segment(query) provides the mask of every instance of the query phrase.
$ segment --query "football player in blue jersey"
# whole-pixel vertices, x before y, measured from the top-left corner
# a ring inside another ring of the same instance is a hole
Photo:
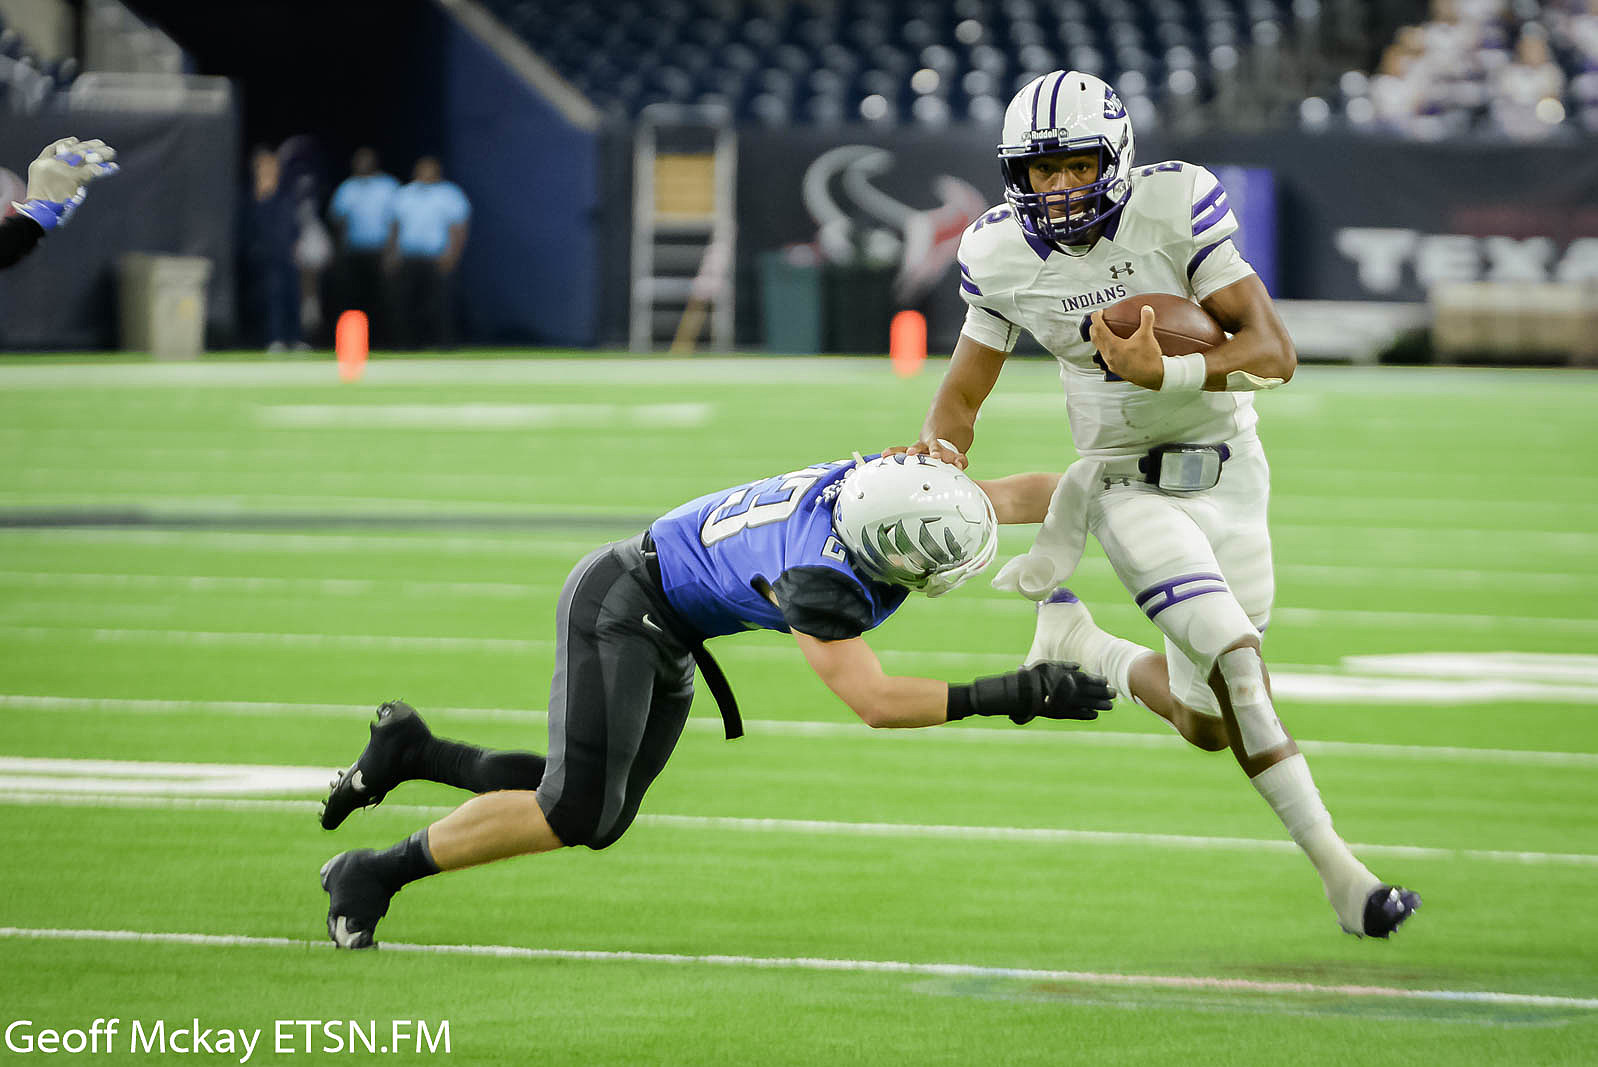
[[[479,793],[449,815],[384,851],[345,851],[323,866],[320,881],[330,896],[327,930],[340,948],[368,948],[394,894],[417,878],[509,857],[578,845],[604,849],[622,836],[680,737],[691,705],[696,661],[721,708],[729,739],[742,733],[737,708],[723,675],[704,648],[705,639],[761,628],[791,633],[810,667],[871,728],[929,727],[975,715],[1007,717],[1020,726],[1036,717],[1091,720],[1112,701],[1107,682],[1068,663],[1044,662],[965,684],[887,674],[862,635],[887,619],[913,590],[940,596],[987,567],[996,552],[998,523],[1040,523],[1059,480],[1058,474],[1024,474],[980,483],[933,457],[900,455],[817,464],[697,498],[666,514],[636,538],[605,545],[579,562],[565,583],[558,605],[556,666],[549,700],[549,753],[496,752],[434,737],[413,708],[397,700],[380,706],[365,751],[334,782],[320,821],[329,830],[407,780],[431,780]]]
[[[87,185],[91,180],[117,173],[116,151],[99,140],[82,141],[69,136],[46,146],[29,168],[26,201],[11,203],[16,214],[0,220],[0,270],[12,266],[32,251],[45,235],[67,222],[85,198]]]

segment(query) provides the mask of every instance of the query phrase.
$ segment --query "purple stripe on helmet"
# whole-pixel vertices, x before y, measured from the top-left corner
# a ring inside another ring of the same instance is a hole
[[[1032,103],[1032,119],[1031,130],[1036,131],[1039,127],[1039,106],[1042,88],[1047,76],[1039,78]]]
[[[1203,219],[1194,221],[1193,236],[1198,236],[1226,218],[1231,217],[1231,211],[1223,204],[1219,204],[1216,208],[1212,208],[1210,214]]]
[[[1058,128],[1057,113],[1057,102],[1061,87],[1066,79],[1063,73],[1057,79],[1051,97],[1051,105],[1050,128]]]
[[[1224,188],[1219,183],[1203,198],[1193,205],[1192,216],[1196,218],[1216,202],[1216,200],[1224,195]]]
[[[1191,259],[1187,267],[1187,275],[1191,279],[1198,268],[1207,257],[1223,245],[1228,243],[1229,237],[1205,247]]]
[[[962,277],[960,285],[962,290],[971,294],[981,296],[982,292],[969,278]]]
[[[1202,573],[1177,577],[1147,588],[1136,596],[1137,603],[1151,619],[1167,608],[1183,601],[1211,593],[1226,593],[1230,591],[1222,577],[1215,574]]]

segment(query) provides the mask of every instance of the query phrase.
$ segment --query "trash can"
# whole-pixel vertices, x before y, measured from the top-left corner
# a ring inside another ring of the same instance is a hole
[[[158,359],[194,359],[203,352],[206,315],[206,288],[213,266],[208,258],[130,253],[121,257],[119,294],[121,345],[124,350],[143,351]]]
[[[822,271],[819,265],[805,261],[787,251],[770,251],[760,256],[762,306],[765,350],[776,353],[815,354],[822,351]]]
[[[825,310],[824,345],[827,352],[862,354],[885,354],[888,349],[890,321],[897,308],[893,297],[894,267],[865,263],[829,264],[824,268],[824,304]]]

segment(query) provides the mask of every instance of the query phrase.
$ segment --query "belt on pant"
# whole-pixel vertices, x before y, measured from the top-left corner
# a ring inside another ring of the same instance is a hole
[[[674,636],[687,647],[718,706],[723,722],[726,739],[732,740],[743,736],[744,731],[738,704],[723,670],[705,646],[703,637],[694,632],[675,611],[662,612],[663,619]],[[645,567],[654,586],[669,609],[655,545],[651,534],[647,529],[643,534],[641,546]]]

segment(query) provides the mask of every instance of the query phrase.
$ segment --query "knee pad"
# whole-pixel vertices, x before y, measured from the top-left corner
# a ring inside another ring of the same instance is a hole
[[[1250,645],[1222,653],[1216,660],[1229,695],[1245,753],[1253,757],[1281,746],[1289,740],[1275,712],[1265,684],[1262,661],[1257,649]]]
[[[1257,637],[1258,632],[1224,580],[1217,573],[1188,575],[1158,583],[1138,593],[1136,599],[1147,615],[1195,664],[1206,678],[1222,651],[1244,640]]]

